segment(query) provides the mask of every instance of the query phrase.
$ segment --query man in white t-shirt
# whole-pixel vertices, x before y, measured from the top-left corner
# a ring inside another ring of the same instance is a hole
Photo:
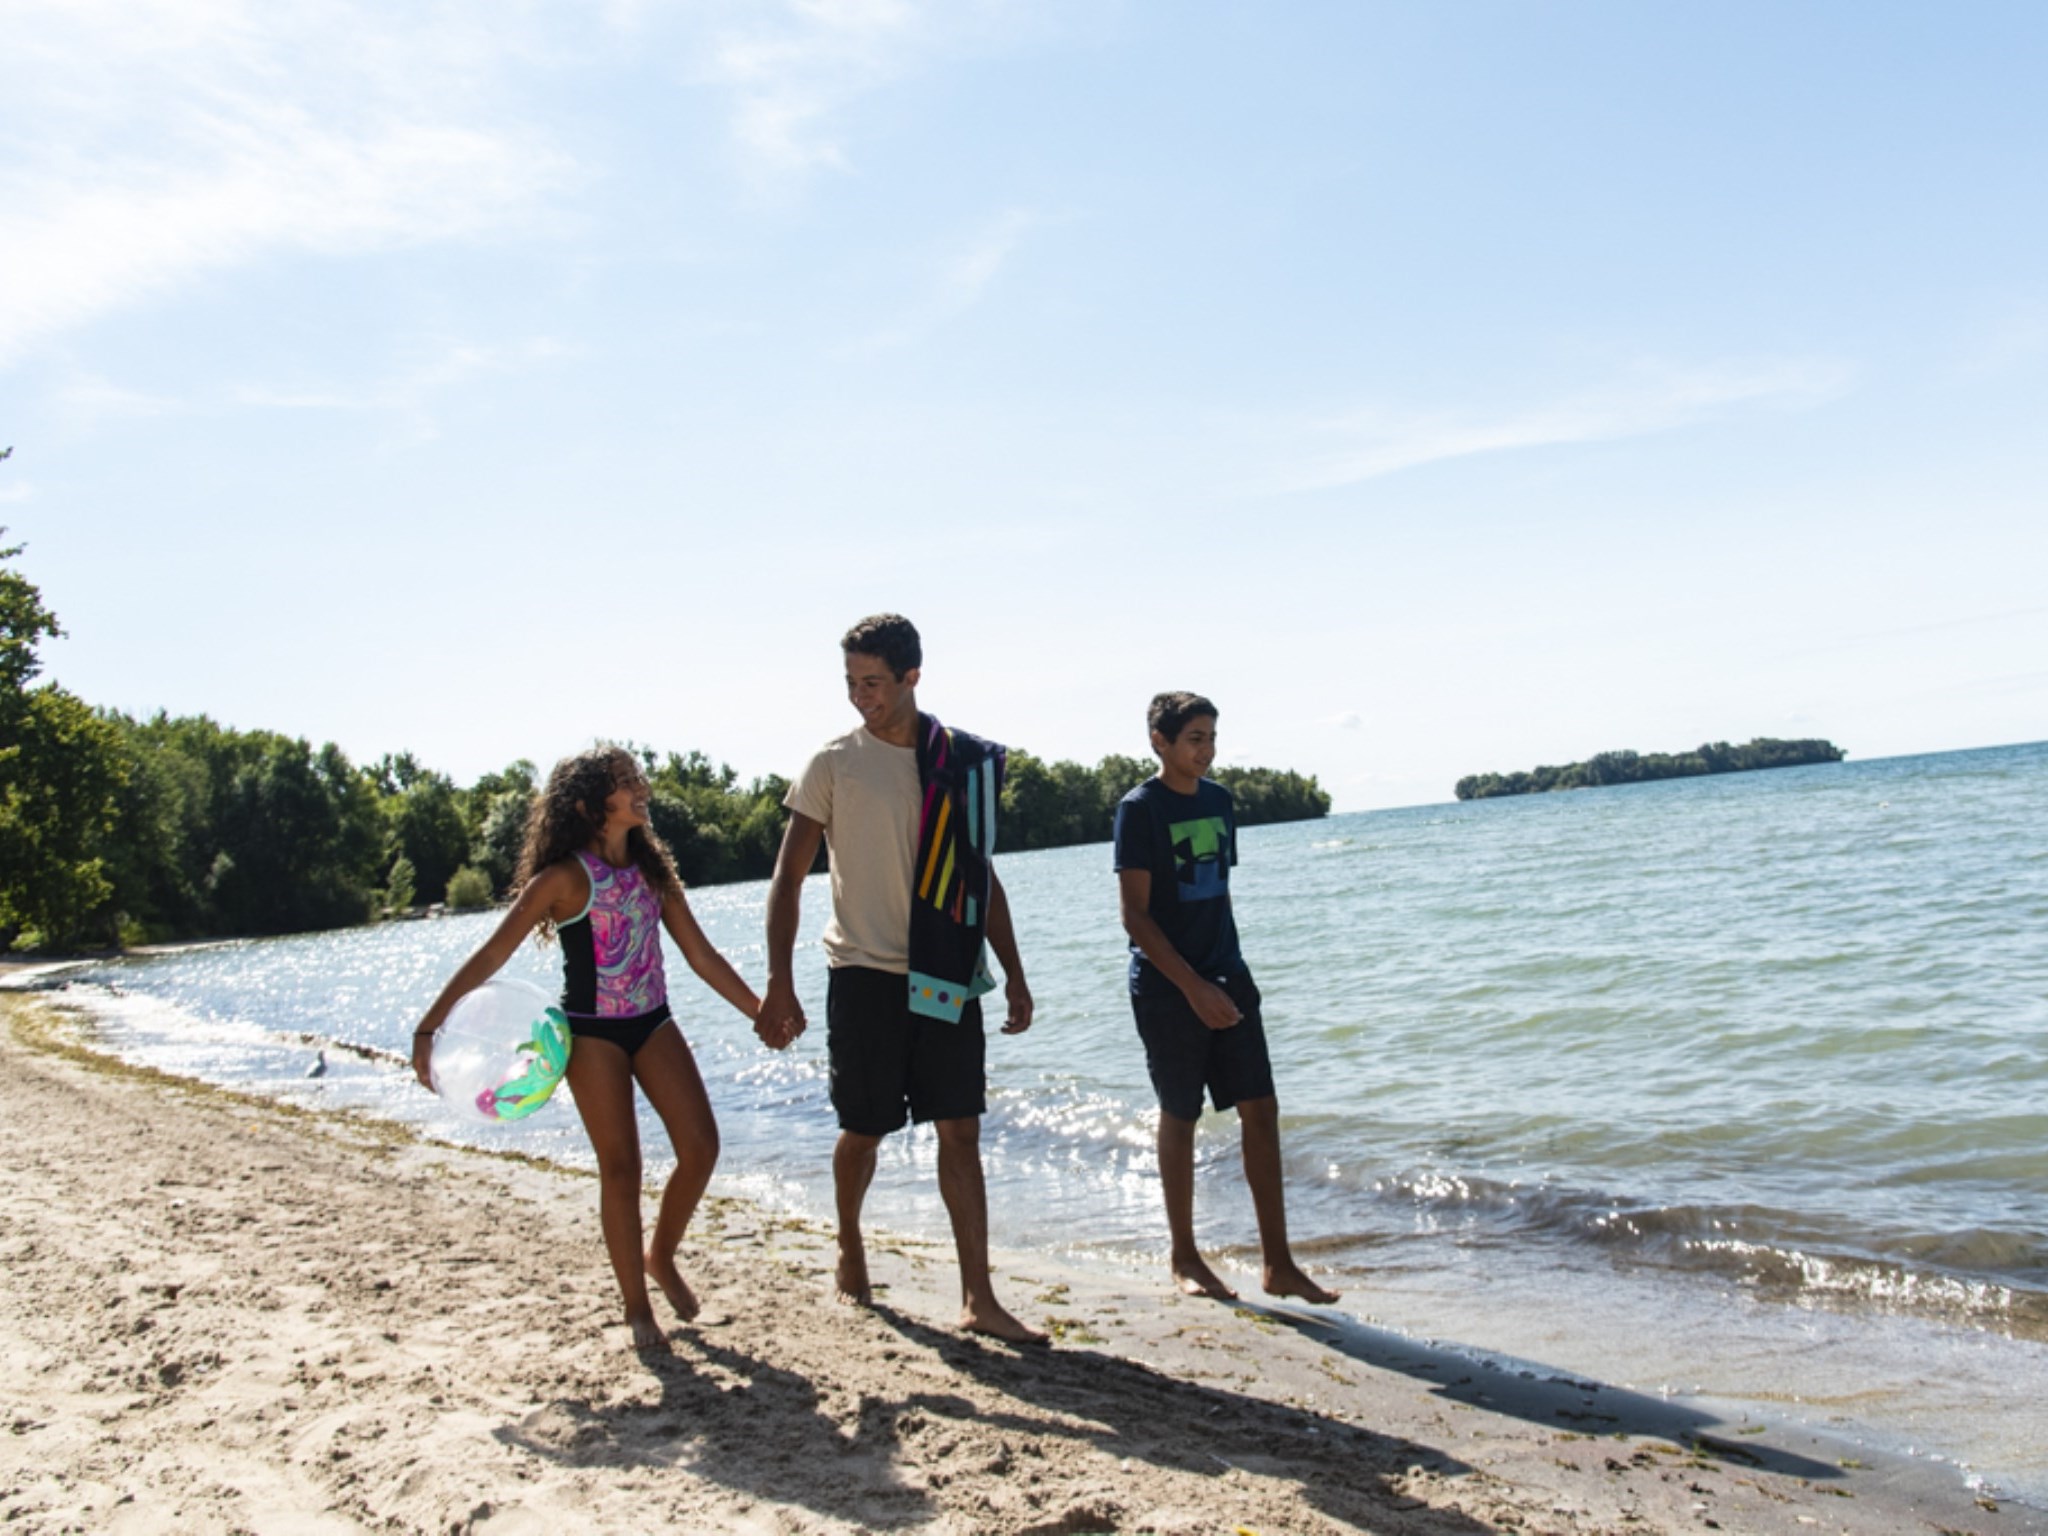
[[[873,1300],[859,1218],[882,1138],[911,1121],[935,1124],[939,1184],[952,1224],[962,1276],[962,1328],[1018,1342],[1044,1341],[996,1301],[988,1266],[987,1203],[979,1145],[980,1118],[985,1111],[984,1031],[979,1000],[969,1001],[956,1021],[927,1017],[911,1009],[908,985],[913,876],[921,811],[917,743],[921,642],[910,620],[886,613],[865,619],[842,638],[848,694],[863,723],[817,751],[784,800],[791,813],[771,884],[767,918],[768,982],[756,1028],[765,1042],[780,1049],[802,1032],[806,1022],[790,976],[802,887],[823,837],[829,850],[832,916],[823,938],[830,969],[827,1010],[832,1102],[841,1128],[833,1159],[838,1228],[837,1288],[840,1299],[864,1306]],[[985,932],[1006,977],[1006,1035],[1028,1030],[1033,1008],[1002,887],[991,870]]]

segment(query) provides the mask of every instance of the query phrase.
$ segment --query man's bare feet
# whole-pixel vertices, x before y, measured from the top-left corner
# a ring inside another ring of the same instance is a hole
[[[672,1255],[662,1256],[650,1251],[644,1255],[644,1266],[646,1274],[655,1281],[681,1320],[688,1322],[694,1320],[700,1312],[700,1302],[677,1268]]]
[[[671,1354],[672,1350],[666,1335],[650,1311],[644,1314],[628,1316],[627,1321],[631,1329],[634,1350],[642,1353]]]
[[[1024,1324],[992,1298],[964,1302],[960,1316],[961,1330],[1020,1344],[1045,1344],[1049,1336]]]
[[[1222,1281],[1198,1255],[1186,1260],[1176,1259],[1171,1262],[1171,1270],[1180,1291],[1189,1296],[1223,1300],[1236,1299],[1237,1293]]]
[[[866,1266],[864,1246],[857,1241],[850,1244],[843,1240],[839,1244],[839,1256],[835,1279],[837,1300],[844,1304],[865,1307],[873,1305],[873,1293]]]
[[[1319,1305],[1331,1305],[1340,1299],[1340,1294],[1321,1287],[1291,1262],[1283,1266],[1267,1266],[1264,1275],[1263,1287],[1267,1294],[1277,1297],[1295,1298]]]

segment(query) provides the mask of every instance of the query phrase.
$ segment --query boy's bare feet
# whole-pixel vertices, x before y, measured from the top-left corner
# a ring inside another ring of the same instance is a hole
[[[677,1268],[672,1255],[662,1256],[650,1251],[644,1257],[645,1273],[655,1281],[682,1321],[693,1321],[700,1313],[700,1302]]]
[[[964,1302],[960,1316],[960,1326],[963,1331],[980,1334],[1018,1344],[1045,1344],[1049,1336],[1026,1325],[991,1298],[986,1300]]]
[[[873,1294],[865,1259],[864,1245],[857,1241],[850,1244],[842,1239],[839,1246],[839,1256],[835,1279],[837,1300],[844,1304],[865,1307],[873,1305]]]
[[[1189,1259],[1176,1259],[1171,1262],[1171,1270],[1180,1291],[1190,1296],[1222,1300],[1236,1299],[1237,1293],[1219,1278],[1201,1257],[1197,1255]]]
[[[1267,1266],[1264,1275],[1263,1288],[1269,1295],[1303,1300],[1317,1305],[1331,1305],[1340,1299],[1340,1294],[1320,1286],[1290,1262],[1283,1266]]]
[[[636,1352],[669,1355],[672,1350],[666,1335],[652,1314],[648,1312],[640,1315],[629,1315],[627,1321],[631,1329],[633,1346]]]

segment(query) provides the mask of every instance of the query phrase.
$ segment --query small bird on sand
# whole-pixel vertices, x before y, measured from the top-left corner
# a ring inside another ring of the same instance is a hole
[[[305,1077],[310,1079],[323,1077],[328,1067],[324,1050],[316,1051],[315,1060],[305,1073]]]

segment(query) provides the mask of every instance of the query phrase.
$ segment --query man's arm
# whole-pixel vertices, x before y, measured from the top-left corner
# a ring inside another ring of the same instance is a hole
[[[766,924],[767,982],[755,1030],[764,1043],[778,1050],[786,1047],[807,1027],[803,1011],[795,995],[791,973],[795,940],[800,918],[801,887],[815,860],[824,829],[821,823],[793,810],[780,848],[768,895]]]
[[[1176,950],[1149,911],[1152,873],[1143,867],[1118,870],[1121,917],[1126,933],[1158,971],[1181,990],[1202,1022],[1212,1030],[1228,1029],[1242,1020],[1242,1013],[1221,986],[1198,973]]]
[[[989,900],[986,927],[987,937],[1004,971],[1007,1014],[1002,1033],[1019,1034],[1028,1029],[1032,1023],[1034,1002],[1026,982],[1005,892],[999,879],[991,867]]]

